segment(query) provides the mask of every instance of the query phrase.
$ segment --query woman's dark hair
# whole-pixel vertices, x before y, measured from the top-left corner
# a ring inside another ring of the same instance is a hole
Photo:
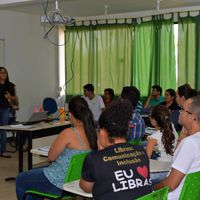
[[[112,101],[114,97],[114,90],[111,88],[107,88],[103,91],[106,92],[108,92],[110,94]]]
[[[122,99],[126,99],[130,101],[133,107],[134,110],[138,102],[140,97],[138,92],[131,86],[125,86],[127,87],[123,87],[122,91],[121,96]]]
[[[103,128],[107,131],[109,140],[111,143],[113,140],[113,138],[123,138],[127,139],[128,136],[129,122],[131,118],[132,111],[133,109],[131,103],[127,100],[119,99],[117,100],[112,102],[107,109],[103,111],[99,119],[98,124],[99,122],[99,126],[102,130]]]
[[[170,88],[171,89],[166,89],[166,92],[168,92],[172,98],[173,96],[175,101],[176,94],[175,90]]]
[[[180,97],[184,96],[186,100],[187,99],[191,97],[196,96],[198,93],[196,90],[192,89],[190,85],[188,84],[183,84],[185,85],[181,85],[180,88],[179,86],[177,91]]]
[[[162,139],[161,139],[164,146],[165,150],[167,154],[173,155],[174,146],[175,138],[174,134],[173,133],[172,123],[169,110],[165,106],[161,105],[156,105],[158,106],[153,107],[151,114],[151,118],[153,118],[157,123],[158,127],[160,127],[160,131],[164,134],[162,134]]]
[[[0,68],[0,72],[1,70],[5,70],[7,74],[7,77],[5,81],[5,85],[9,84],[10,83],[7,69],[5,67],[1,66]]]
[[[97,136],[94,122],[93,117],[93,115],[87,103],[82,97],[79,96],[75,97],[69,102],[69,104],[68,109],[69,107],[69,112],[73,114],[74,117],[82,122],[85,130],[88,141],[90,145],[91,149],[97,149]]]

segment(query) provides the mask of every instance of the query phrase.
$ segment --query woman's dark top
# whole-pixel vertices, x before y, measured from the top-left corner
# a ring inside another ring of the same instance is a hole
[[[169,112],[172,112],[179,109],[179,107],[176,102],[174,102],[167,108],[171,111]],[[162,103],[159,104],[162,105],[166,106],[166,102],[162,102]]]
[[[0,84],[0,109],[5,109],[9,107],[10,107],[9,104],[9,103],[5,96],[6,92],[9,92],[11,96],[15,96],[15,85],[11,82],[7,83],[9,84]]]

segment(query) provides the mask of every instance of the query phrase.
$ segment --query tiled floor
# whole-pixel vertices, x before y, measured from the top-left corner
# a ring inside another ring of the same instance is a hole
[[[5,181],[5,178],[10,177],[15,177],[18,173],[18,156],[17,152],[13,153],[6,153],[12,156],[12,158],[4,158],[0,157],[0,200],[16,200],[15,189],[15,181]],[[7,150],[11,151],[15,151],[15,149],[10,146],[8,142],[7,146]]]
[[[18,173],[18,151],[10,145],[10,142],[7,142],[7,151],[10,151],[5,154],[7,154],[11,155],[11,158],[4,158],[0,157],[0,200],[16,200],[15,187],[15,180],[7,181],[5,181],[5,178],[12,177],[16,177],[16,176]],[[24,170],[27,170],[27,152],[24,152]]]

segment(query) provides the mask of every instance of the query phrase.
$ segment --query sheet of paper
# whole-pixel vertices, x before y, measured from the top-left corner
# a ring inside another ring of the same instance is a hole
[[[50,146],[46,146],[38,148],[38,150],[46,152],[50,151],[49,150]]]
[[[31,128],[34,126],[20,124],[15,124],[17,125],[11,125],[12,128],[24,129]]]

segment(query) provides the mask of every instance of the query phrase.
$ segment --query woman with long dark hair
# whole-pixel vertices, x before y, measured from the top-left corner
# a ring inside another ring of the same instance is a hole
[[[171,113],[179,108],[176,102],[176,93],[174,89],[167,89],[165,92],[165,101],[159,104],[162,105],[163,105],[168,108]]]
[[[153,108],[150,117],[151,124],[155,127],[156,131],[155,133],[148,137],[147,146],[146,150],[149,157],[150,159],[153,153],[153,152],[157,154],[157,159],[163,161],[167,162],[168,161],[172,161],[172,158],[174,149],[176,142],[177,134],[172,124],[169,110],[164,106],[162,105],[158,105]]]
[[[11,106],[12,105],[17,101],[17,97],[15,93],[15,86],[11,81],[10,83],[8,73],[5,67],[0,67],[0,125],[7,125],[9,121],[10,114],[10,110]],[[9,158],[12,156],[8,155],[5,154],[6,150],[6,138],[7,138],[5,130],[0,130],[0,157]]]
[[[173,155],[176,144],[176,143],[178,136],[176,131],[172,123],[170,113],[167,107],[166,107],[162,105],[156,105],[152,110],[152,112],[150,116],[150,120],[153,127],[155,127],[156,130],[157,131],[147,138],[147,145],[146,149],[148,157],[151,158],[166,162],[172,162]],[[151,173],[151,177],[152,183],[153,185],[159,182],[165,177],[166,177],[167,173]]]
[[[48,167],[42,168],[33,169],[29,171],[21,173],[17,176],[16,183],[16,191],[18,200],[21,200],[26,190],[31,189],[35,189],[42,192],[50,193],[60,195],[62,194],[62,191],[65,177],[71,157],[75,154],[79,154],[85,152],[95,149],[97,149],[97,137],[92,113],[91,112],[86,101],[80,97],[75,97],[70,101],[69,106],[69,114],[70,120],[72,127],[64,130],[60,133],[52,145],[49,151],[48,156],[49,161],[52,162]],[[27,200],[32,198],[29,196]]]

